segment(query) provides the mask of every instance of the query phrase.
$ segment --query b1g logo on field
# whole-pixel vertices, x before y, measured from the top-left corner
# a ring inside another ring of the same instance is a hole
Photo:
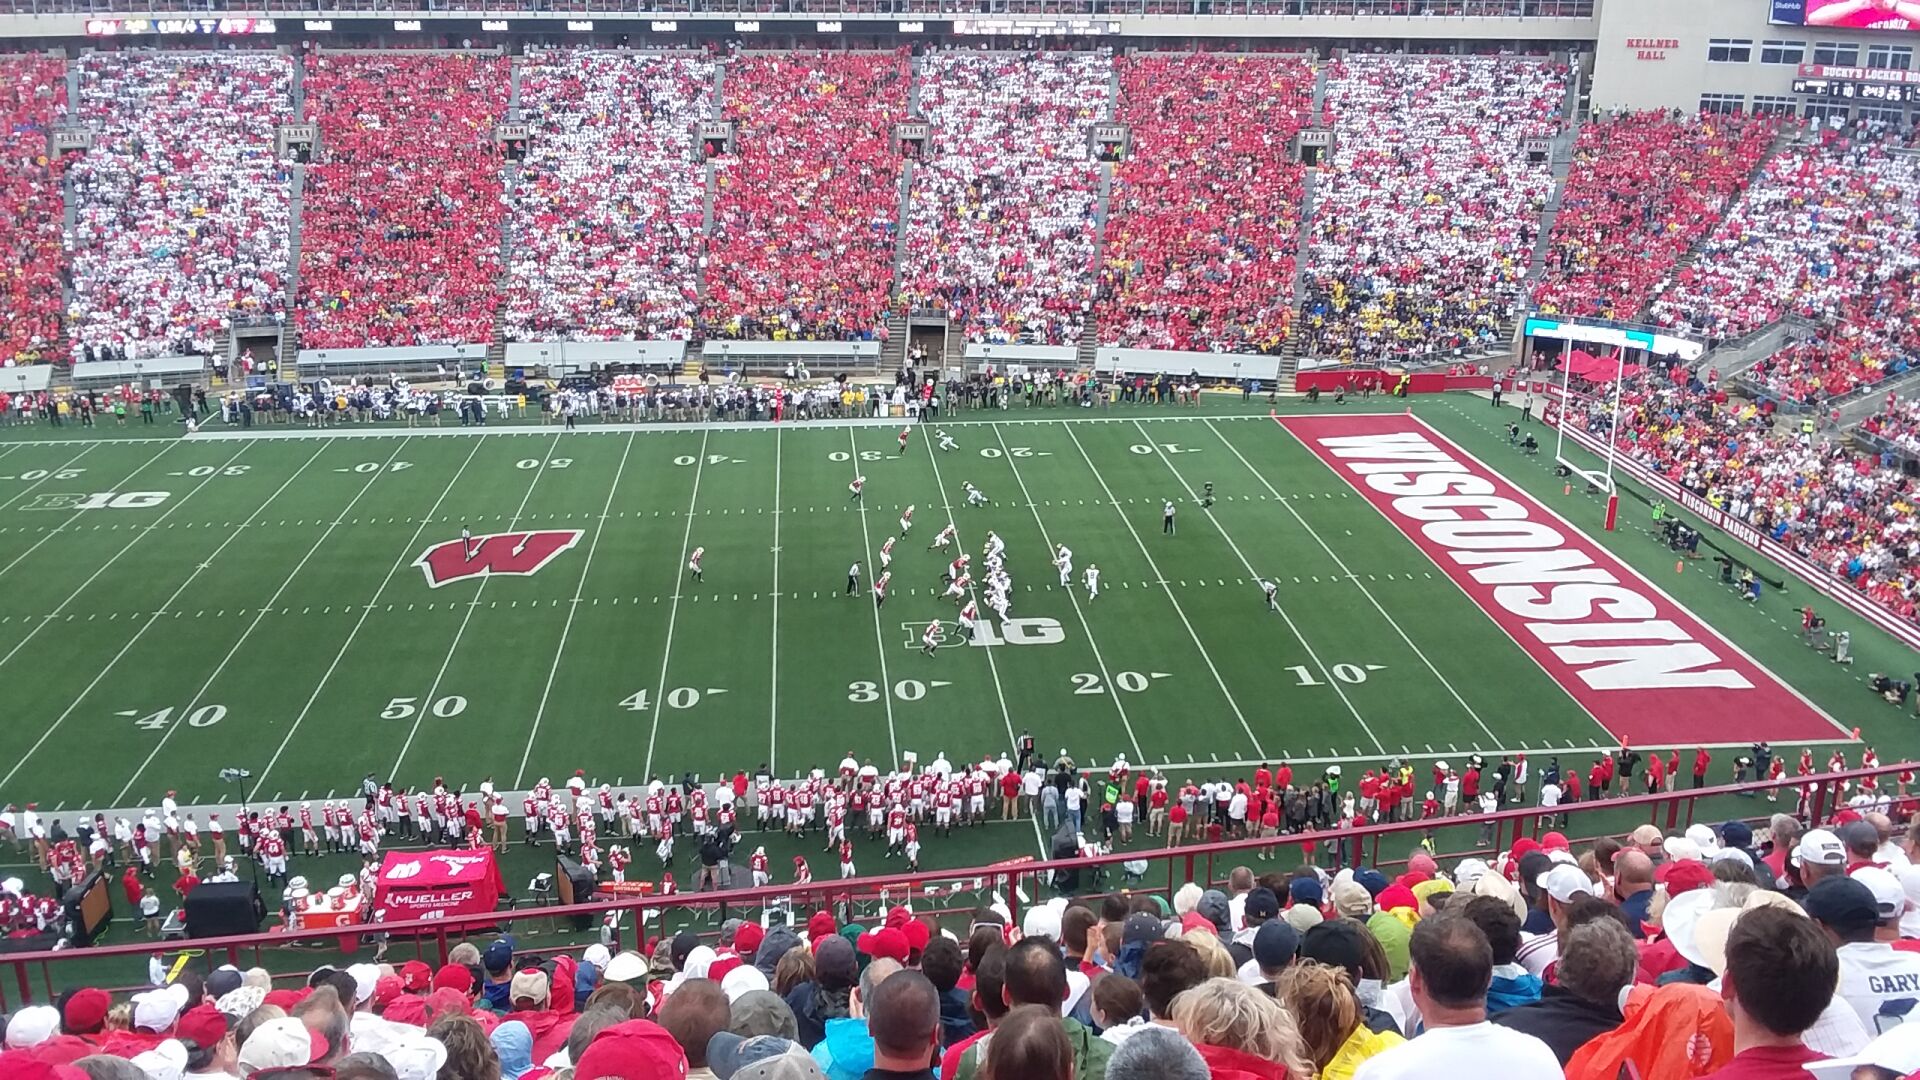
[[[106,492],[87,494],[41,493],[19,507],[24,510],[59,510],[148,509],[160,506],[171,496],[169,492],[152,491],[148,492]]]
[[[970,639],[959,630],[957,623],[944,620],[937,639],[936,648],[971,644],[975,646],[1059,644],[1065,641],[1064,629],[1058,621],[1050,618],[1034,617],[1009,619],[997,625],[985,619],[977,621]],[[917,650],[923,647],[922,640],[927,624],[922,622],[901,623],[906,636],[906,648]]]
[[[535,573],[578,542],[583,534],[583,530],[548,530],[481,535],[467,540],[456,539],[428,548],[414,563],[424,572],[429,587],[437,588],[457,581],[500,575],[526,576]]]

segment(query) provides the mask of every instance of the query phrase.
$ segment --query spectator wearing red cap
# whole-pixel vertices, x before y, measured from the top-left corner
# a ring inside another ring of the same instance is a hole
[[[617,1024],[600,1032],[587,1047],[574,1068],[574,1080],[684,1080],[689,1070],[686,1055],[673,1035],[661,1026],[648,1020],[636,1019]]]
[[[186,1078],[227,1076],[237,1073],[238,1047],[229,1028],[228,1017],[211,1004],[201,1004],[186,1011],[176,1023],[174,1033],[187,1049]]]

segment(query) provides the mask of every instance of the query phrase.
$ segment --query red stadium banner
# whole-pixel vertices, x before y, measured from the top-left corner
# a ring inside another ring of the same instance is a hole
[[[1386,517],[1613,736],[1628,744],[1672,743],[1680,717],[1693,741],[1722,743],[1756,740],[1803,741],[1847,736],[1843,727],[1593,539],[1413,415],[1395,413],[1288,417],[1276,419]]]
[[[1910,0],[1806,0],[1805,25],[1810,28],[1840,28],[1920,31],[1920,4]]]
[[[378,874],[375,906],[380,918],[389,922],[443,918],[492,912],[505,891],[503,881],[490,848],[412,852],[389,851]]]

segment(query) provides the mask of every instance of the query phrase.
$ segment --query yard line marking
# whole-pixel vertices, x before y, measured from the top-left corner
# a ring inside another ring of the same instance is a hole
[[[440,687],[469,625],[475,607],[469,605],[428,692],[415,715],[412,727],[397,756],[389,778],[400,777],[401,767],[421,724],[430,712],[431,705],[437,698]],[[508,522],[506,531],[510,533],[516,528],[553,455],[564,435],[564,428],[562,433],[555,435],[538,468],[534,470],[527,489],[513,517]],[[479,599],[492,579],[490,575],[482,578],[473,598]]]
[[[91,451],[98,443],[88,446],[61,465],[46,471],[47,475],[36,481],[31,482],[21,490],[0,503],[0,511],[7,509],[16,501],[35,490]],[[179,440],[170,440],[167,446],[127,475],[127,479],[141,472],[160,456],[177,444]],[[16,444],[6,452],[10,453],[20,444]]]
[[[1227,702],[1241,724],[1256,754],[1265,755],[1259,741],[1212,660],[1210,655],[1158,567],[1157,563],[1125,512],[1119,508],[1117,499],[1070,426],[1062,425],[1113,506],[1117,514],[1136,543],[1185,628]]]
[[[285,575],[281,584],[258,612],[200,688],[196,691],[180,714],[183,718],[192,715],[214,683],[289,586],[298,579],[301,571],[332,533],[334,526],[329,526],[290,571]],[[173,734],[185,726],[177,722],[170,725],[115,799],[116,804],[123,804],[128,793],[163,749]],[[341,513],[351,510],[381,476],[388,475],[388,469],[406,444],[408,439],[403,438],[380,470],[370,475]]]
[[[1144,761],[1145,757],[1119,695],[1119,690],[1105,662],[1070,582],[1065,590],[1086,635],[1110,699],[1115,706],[1134,752],[1133,760]],[[1031,499],[1030,494],[999,428],[995,426],[994,433],[1001,446],[1003,460],[1008,464],[1039,529],[1049,552],[1057,554],[1058,548],[1054,543]]]
[[[8,562],[5,567],[0,567],[0,578],[10,571],[18,564],[79,519],[88,511],[80,510],[49,531],[31,546]],[[67,464],[48,471],[48,477],[33,483],[0,505],[0,512],[18,499],[36,488],[68,465],[84,456],[87,451],[83,450],[80,455],[75,455]],[[174,439],[154,455],[116,482],[116,487],[122,484],[144,471],[179,442]]]
[[[181,499],[172,503],[152,525],[140,530],[123,546],[92,572],[85,581],[62,601],[51,614],[11,648],[4,656],[0,656],[0,667],[4,667],[41,629],[64,611],[68,605],[88,590],[94,581],[161,522],[169,517],[196,494],[228,465],[239,458],[247,448],[243,448],[230,457],[212,473],[202,479]],[[15,771],[20,766],[16,762]]]
[[[664,698],[674,632],[681,595],[677,586],[670,607],[666,638],[662,648],[662,661],[657,690],[654,696],[653,722],[650,726],[647,754],[641,776],[653,776],[652,764],[661,714],[665,711]],[[706,461],[711,432],[705,432],[695,463],[695,472],[686,517],[687,521],[679,560],[675,565],[676,573],[688,560],[700,482]]]
[[[435,513],[462,476],[484,442],[475,439],[473,447],[443,491],[417,525],[405,548],[375,589],[368,602],[360,606],[359,617],[288,730],[274,754],[260,774],[258,783],[262,783],[281,757],[331,679],[367,619],[378,604],[378,599],[400,568],[411,564],[417,553],[417,544],[426,527],[433,522]]]
[[[898,763],[900,759],[893,711],[891,706],[893,685],[887,672],[886,657],[886,639],[879,617],[879,604],[872,604],[872,618],[880,667],[882,696],[886,713],[890,747],[890,761]],[[877,580],[877,574],[872,573],[874,562],[873,547],[863,503],[860,519],[863,537],[862,564],[867,567],[869,580]],[[859,449],[853,428],[848,428],[851,467],[854,477],[859,477]],[[937,463],[935,469],[938,484]],[[945,502],[944,489],[941,496]]]
[[[605,527],[596,527],[584,560],[581,573],[555,653],[530,732],[515,781],[515,787],[520,787],[562,659],[572,624],[579,608],[598,543]],[[614,475],[600,518],[603,522],[607,518],[634,441],[635,436],[630,433]]]
[[[1011,723],[1011,716],[999,675],[993,647],[986,647],[986,652],[993,683],[1009,741],[1008,748],[1018,747],[1018,740]],[[933,469],[935,479],[949,522],[955,528],[954,543],[962,553],[966,550],[965,542],[960,539],[954,515],[938,465],[938,455],[929,453],[927,457]],[[1037,845],[1043,856],[1049,853],[1046,837],[1041,831],[1038,816],[1031,818]],[[878,612],[875,608],[875,626],[877,636],[879,631]],[[882,642],[882,673],[885,678],[884,657],[884,642]],[[974,597],[976,590],[969,588],[969,599]],[[891,697],[891,682],[885,688]],[[889,725],[891,731],[891,713],[889,709]],[[896,750],[894,761],[900,759]]]
[[[1452,682],[1440,672],[1425,652],[1413,642],[1403,627],[1384,607],[1370,590],[1311,525],[1289,504],[1283,503],[1284,507],[1318,544],[1420,660],[1488,737],[1497,742],[1498,738],[1478,713],[1463,697]],[[1231,443],[1209,422],[1209,431],[1270,491],[1276,491],[1266,477],[1247,460],[1237,447]]]
[[[1332,687],[1379,751],[1384,754],[1386,749],[1362,714],[1286,610],[1276,599],[1275,608],[1307,653],[1311,661],[1320,671],[1324,680]],[[1155,454],[1169,469],[1193,502],[1209,520],[1224,539],[1250,575],[1258,579],[1261,574],[1247,558],[1210,509],[1206,506],[1157,443],[1148,435],[1143,426],[1136,421],[1135,426],[1145,440],[1155,448]]]
[[[29,749],[0,780],[0,786],[6,785],[127,654],[154,623],[144,622],[73,701],[47,728]],[[206,556],[162,604],[163,608],[169,606],[181,597],[203,571],[231,544],[245,533],[237,529],[230,533],[210,555]],[[267,497],[261,508],[270,504],[291,485],[326,448],[324,444]],[[109,565],[147,533],[140,532],[88,579],[74,595],[80,595]],[[182,498],[181,504],[194,495],[246,450],[244,446],[217,470],[205,478]],[[30,634],[15,647],[15,651],[34,635]],[[35,627],[35,632],[47,623]]]
[[[775,489],[773,495],[775,505],[772,550],[772,615],[770,697],[770,724],[768,766],[770,774],[777,775],[777,730],[779,693],[778,682],[779,599],[780,595],[779,572],[779,555],[781,550],[780,531],[781,474],[783,439],[783,429],[775,427]]]

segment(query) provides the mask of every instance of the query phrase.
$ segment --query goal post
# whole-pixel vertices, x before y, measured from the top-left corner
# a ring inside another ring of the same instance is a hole
[[[1571,363],[1562,362],[1559,402],[1559,422],[1555,424],[1556,437],[1555,460],[1569,475],[1578,476],[1593,489],[1609,495],[1607,529],[1612,529],[1617,507],[1617,491],[1614,476],[1618,445],[1616,436],[1619,423],[1625,356],[1624,349],[1616,348],[1606,362],[1606,369],[1612,372],[1612,378],[1598,388],[1604,393],[1604,409],[1594,409],[1603,400],[1600,394],[1575,393],[1570,385]],[[1567,423],[1583,423],[1582,417],[1590,417],[1603,410],[1608,419],[1605,430],[1606,450],[1599,469],[1587,467],[1568,454]]]

